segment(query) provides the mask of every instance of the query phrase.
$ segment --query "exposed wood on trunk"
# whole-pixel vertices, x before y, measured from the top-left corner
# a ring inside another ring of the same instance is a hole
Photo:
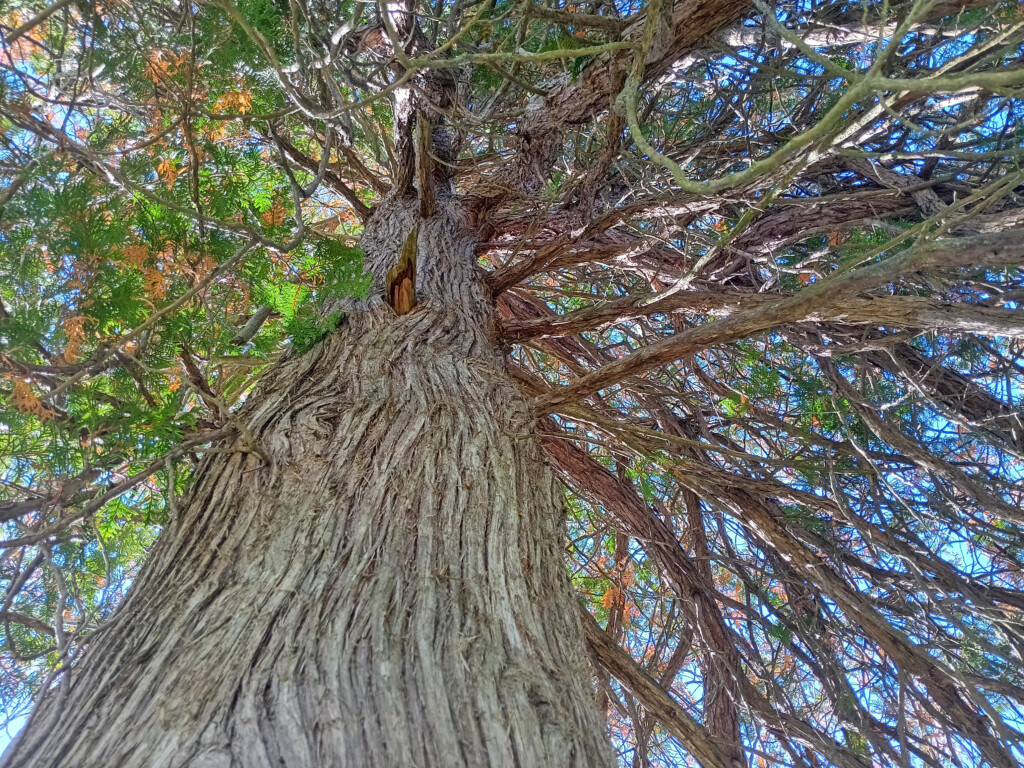
[[[2,503],[0,627],[19,698],[43,686],[42,704],[0,767],[220,768],[613,766],[608,735],[633,768],[673,759],[676,738],[704,768],[742,768],[763,759],[804,768],[984,764],[1012,768],[1024,745],[1015,713],[1024,703],[1024,514],[1021,510],[1024,254],[1019,37],[1006,2],[959,0],[764,5],[743,0],[655,0],[639,5],[386,0],[376,5],[277,2],[274,23],[231,0],[199,5],[158,0],[141,27],[120,7],[97,17],[57,0],[63,44],[51,50],[47,9],[0,43],[13,65],[0,112],[18,136],[0,147],[10,186],[2,192],[0,343]],[[168,520],[154,551],[124,507]],[[364,285],[352,246],[358,231],[374,286],[365,300],[339,297]],[[107,59],[133,61],[132,77],[93,65],[99,32]],[[572,598],[566,554],[578,586],[606,629]],[[556,477],[569,488],[572,537],[565,553],[565,511]],[[228,342],[255,345],[254,355],[233,355]],[[347,322],[327,332],[317,313]],[[96,624],[127,593],[112,622]]]
[[[403,315],[411,311],[416,306],[416,272],[418,237],[418,226],[414,226],[410,233],[406,237],[397,262],[387,273],[385,280],[385,295],[390,305],[398,315]]]

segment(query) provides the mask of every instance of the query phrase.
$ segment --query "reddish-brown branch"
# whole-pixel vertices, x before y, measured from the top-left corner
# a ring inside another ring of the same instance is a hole
[[[741,660],[714,596],[714,588],[683,549],[671,528],[640,499],[627,481],[613,475],[582,450],[562,437],[555,436],[553,425],[541,422],[542,442],[558,473],[584,496],[606,508],[622,522],[626,530],[640,541],[651,556],[660,563],[700,634],[714,670],[708,677],[725,688],[736,690],[724,677],[741,675]],[[722,750],[727,755],[740,755],[738,724],[734,712],[729,718],[736,727],[716,728],[715,736],[723,739]],[[720,711],[713,718],[719,726],[724,724]],[[736,702],[719,701],[729,711]]]
[[[729,762],[721,750],[708,736],[703,726],[691,716],[599,626],[589,612],[581,608],[580,614],[589,650],[596,662],[615,678],[696,758],[703,768],[735,768],[735,764]]]

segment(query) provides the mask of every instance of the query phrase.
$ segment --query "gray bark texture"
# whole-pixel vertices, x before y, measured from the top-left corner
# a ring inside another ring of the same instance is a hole
[[[305,355],[290,358],[269,371],[238,415],[264,452],[232,450],[209,456],[115,619],[95,636],[81,664],[45,699],[0,766],[253,768],[327,766],[609,767],[613,756],[598,717],[580,621],[563,561],[562,498],[534,435],[534,420],[491,340],[492,308],[457,210],[448,209],[419,224],[417,308],[400,318],[378,296],[349,307],[349,321]],[[378,283],[396,258],[417,217],[415,200],[383,205],[367,225],[363,246]]]

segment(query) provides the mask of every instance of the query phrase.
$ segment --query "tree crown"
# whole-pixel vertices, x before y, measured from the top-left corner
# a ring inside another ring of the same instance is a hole
[[[472,231],[500,326],[494,338],[538,414],[538,433],[568,490],[568,567],[599,625],[586,626],[613,740],[625,763],[723,765],[1011,765],[1024,758],[1022,524],[1022,284],[1024,201],[1021,7],[1017,2],[639,2],[215,0],[97,5],[61,0],[45,7],[16,1],[1,17],[0,359],[2,704],[15,718],[69,666],[123,597],[204,451],[256,450],[234,412],[280,356],[308,354],[344,319],[343,298],[379,295],[357,249],[363,223],[403,198],[417,199],[421,216],[455,205]]]

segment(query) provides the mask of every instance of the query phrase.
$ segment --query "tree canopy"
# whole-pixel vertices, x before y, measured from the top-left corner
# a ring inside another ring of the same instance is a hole
[[[538,435],[567,490],[566,562],[581,598],[600,702],[622,765],[1013,766],[1024,760],[1024,272],[1024,14],[1019,1],[878,2],[694,0],[449,0],[364,3],[350,0],[14,1],[0,15],[0,592],[0,703],[13,719],[72,668],[127,591],[205,451],[261,451],[233,411],[281,356],[315,354],[319,340],[345,320],[337,299],[376,292],[357,248],[362,224],[397,196],[418,196],[421,215],[458,203],[478,237],[477,257],[496,304],[510,373],[534,403]]]

